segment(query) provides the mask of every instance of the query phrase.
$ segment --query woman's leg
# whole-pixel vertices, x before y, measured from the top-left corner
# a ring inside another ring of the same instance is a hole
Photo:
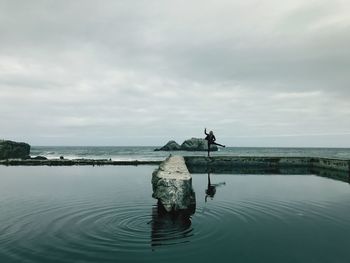
[[[217,145],[223,147],[224,147],[226,146],[221,144],[214,142],[211,144]]]

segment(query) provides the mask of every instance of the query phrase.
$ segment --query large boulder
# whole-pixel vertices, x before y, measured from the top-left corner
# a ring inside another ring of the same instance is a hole
[[[25,159],[29,158],[30,150],[30,145],[26,143],[21,142],[17,142],[6,140],[0,140],[0,159]]]
[[[195,194],[192,187],[192,178],[187,168],[183,156],[171,156],[160,164],[159,168],[153,172],[152,179],[153,194],[152,196],[158,200],[167,212],[185,211],[191,210],[195,210]]]
[[[176,142],[173,140],[169,141],[167,144],[162,147],[158,149],[155,149],[155,151],[179,151],[177,150],[186,151],[207,151],[208,149],[208,144],[206,140],[201,138],[190,138],[192,139],[185,140],[181,145],[181,146]],[[215,145],[211,145],[211,151],[218,151],[218,147]]]
[[[167,144],[160,148],[159,149],[155,149],[155,151],[174,151],[181,150],[180,147],[180,146],[176,141],[172,140],[167,143]]]
[[[183,142],[181,146],[181,150],[188,151],[207,151],[208,149],[208,143],[205,139],[199,138],[192,138]],[[211,145],[210,150],[213,151],[218,151],[218,147],[215,145]]]

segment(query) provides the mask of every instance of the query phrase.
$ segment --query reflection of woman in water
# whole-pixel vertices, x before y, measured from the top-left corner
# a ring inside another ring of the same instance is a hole
[[[210,149],[211,145],[217,145],[223,147],[224,147],[226,146],[215,142],[216,141],[215,134],[214,136],[213,131],[210,131],[208,134],[205,127],[204,133],[206,134],[205,140],[207,140],[208,144],[208,158],[210,155]]]
[[[223,182],[216,184],[211,184],[210,175],[210,173],[208,173],[208,185],[206,190],[205,191],[206,195],[205,198],[205,202],[207,202],[208,195],[211,199],[213,199],[215,194],[216,194],[216,187],[219,186],[224,185],[227,183]]]
[[[208,195],[209,196],[210,196],[212,200],[216,192],[216,186],[211,184],[210,177],[210,173],[208,173],[208,185],[206,191],[205,202],[207,202]]]

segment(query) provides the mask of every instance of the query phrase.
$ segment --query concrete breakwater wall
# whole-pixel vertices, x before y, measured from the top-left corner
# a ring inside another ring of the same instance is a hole
[[[159,168],[154,171],[152,177],[153,197],[158,199],[158,205],[160,205],[168,212],[175,212],[186,211],[187,214],[193,214],[196,207],[195,194],[192,188],[192,180],[191,173],[208,173],[208,179],[211,172],[217,173],[228,171],[235,173],[241,173],[250,174],[251,172],[261,174],[267,173],[290,174],[314,174],[338,180],[350,182],[350,173],[349,160],[330,159],[324,158],[294,157],[249,157],[221,156],[211,157],[191,156],[187,157],[177,156],[169,156],[165,161],[160,164]]]
[[[320,168],[346,172],[350,172],[350,160],[340,159],[322,158],[300,157],[276,157],[236,156],[219,156],[211,157],[193,156],[185,157],[185,161],[190,171],[196,171],[198,168],[210,170],[230,170],[234,169],[241,170],[239,169],[272,170],[294,169],[307,170]]]
[[[208,169],[221,170],[226,171],[239,170],[243,172],[252,170],[257,171],[286,171],[290,170],[301,171],[308,171],[311,169],[326,169],[345,172],[350,172],[350,160],[345,159],[300,157],[270,157],[244,156],[216,156],[212,157],[198,156],[186,156],[184,158],[186,164],[191,173],[198,170],[202,172]],[[25,159],[9,159],[7,160],[0,160],[0,165],[15,166],[21,165],[36,166],[41,166],[45,165],[50,166],[92,165],[158,165],[163,161],[149,161],[141,160],[115,161],[104,159],[49,159],[45,160]]]
[[[350,171],[350,160],[341,159],[321,158],[312,158],[311,161],[311,167],[314,168],[322,168],[335,170],[346,171]]]
[[[49,159],[45,160],[23,159],[25,160],[17,159],[10,159],[8,160],[0,160],[0,165],[13,166],[21,166],[19,165],[26,166],[63,166],[86,165],[98,166],[109,165],[158,165],[163,161],[140,161],[136,160],[124,161],[119,161],[92,159]]]

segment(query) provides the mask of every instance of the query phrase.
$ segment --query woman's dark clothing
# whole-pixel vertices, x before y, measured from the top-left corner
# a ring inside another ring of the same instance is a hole
[[[207,133],[206,130],[206,128],[204,132],[206,135],[205,140],[207,140],[208,144],[208,158],[210,155],[210,149],[211,145],[216,145],[220,146],[225,147],[225,146],[215,142],[216,140],[215,135],[212,133]]]
[[[206,132],[206,135],[205,140],[206,140],[212,144],[216,141],[216,139],[214,135],[215,134],[207,134]]]

